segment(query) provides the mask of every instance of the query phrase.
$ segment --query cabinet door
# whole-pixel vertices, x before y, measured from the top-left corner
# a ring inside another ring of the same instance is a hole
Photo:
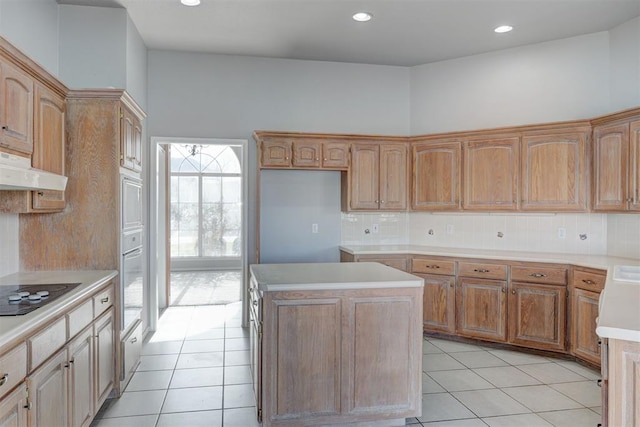
[[[601,361],[599,338],[596,333],[596,320],[598,316],[598,311],[599,293],[574,288],[572,296],[572,353],[578,357],[595,364],[599,365]]]
[[[629,148],[629,125],[625,123],[616,125],[598,127],[594,128],[593,155],[593,210],[618,211],[625,210],[627,206],[628,191],[627,187]]]
[[[413,149],[413,189],[412,206],[414,210],[432,211],[437,210],[458,210],[460,206],[460,170],[461,144],[457,142],[440,144],[416,145]]]
[[[464,164],[463,179],[463,189],[464,193],[463,202],[464,208],[470,210],[491,210],[510,211],[518,209],[519,141],[518,137],[466,142],[463,149]]]
[[[505,281],[479,279],[462,277],[458,279],[455,298],[456,308],[456,330],[458,334],[474,338],[482,338],[500,342],[506,341],[506,289],[507,285]]]
[[[133,170],[139,172],[142,170],[142,125],[140,120],[135,116],[133,123],[133,131],[132,142],[133,144],[132,151],[134,159],[133,164]]]
[[[449,333],[455,333],[455,276],[424,275],[420,274],[418,276],[424,279],[423,321],[424,329]]]
[[[352,164],[349,171],[350,177],[350,208],[354,210],[377,210],[379,207],[379,171],[380,167],[379,162],[380,145],[376,144],[352,144]]]
[[[68,421],[68,374],[69,364],[67,358],[67,352],[66,348],[52,357],[48,362],[34,372],[31,376],[27,377],[27,384],[29,391],[29,397],[31,405],[28,418],[30,426],[66,426]]]
[[[107,397],[113,387],[116,373],[115,366],[115,342],[114,327],[115,323],[114,313],[114,309],[110,308],[107,312],[100,317],[94,324],[95,349],[94,368],[94,378],[95,388],[94,407],[99,408]]]
[[[346,169],[349,165],[349,144],[342,142],[324,142],[322,145],[322,164],[323,168],[331,168]]]
[[[407,146],[403,144],[381,144],[380,151],[379,192],[380,202],[378,207],[382,210],[407,210],[408,181],[408,165]]]
[[[256,401],[256,407],[258,418],[258,422],[262,421],[261,417],[262,413],[262,325],[253,309],[250,309],[250,324],[249,328],[250,340],[250,364],[253,388]]]
[[[28,415],[27,404],[27,389],[25,384],[22,384],[14,391],[0,401],[0,427],[27,427],[27,419]]]
[[[83,332],[69,344],[69,387],[70,409],[69,414],[71,422],[70,427],[85,427],[90,425],[94,413],[93,400],[93,356],[94,339],[91,328],[89,328]]]
[[[548,350],[565,350],[566,300],[566,288],[562,286],[553,286],[511,282],[508,306],[509,314],[509,342],[517,345]]]
[[[287,167],[291,166],[291,142],[288,141],[266,138],[261,143],[261,167]]]
[[[630,203],[629,210],[640,211],[640,120],[635,121],[630,123],[630,148],[629,181],[630,186],[629,191]]]
[[[586,135],[582,133],[569,133],[565,134],[538,136],[523,136],[522,167],[522,209],[534,211],[584,211],[586,207],[586,188],[587,184],[585,168],[585,155]]]
[[[316,168],[320,167],[320,160],[322,145],[320,141],[294,141],[292,145],[293,147],[293,161],[292,163],[294,167]]]
[[[1,129],[0,146],[23,153],[31,154],[33,150],[33,115],[34,87],[33,80],[25,73],[9,64],[3,63],[0,68],[0,123]]]
[[[612,427],[635,427],[640,426],[640,343],[636,342],[617,339],[608,339],[609,352],[608,363],[609,367],[608,386],[608,425]]]
[[[121,108],[120,149],[121,166],[133,170],[135,165],[134,144],[134,123],[135,117],[127,108]]]
[[[65,175],[65,100],[42,85],[37,85],[35,92],[35,134],[32,161],[33,167],[61,175]],[[42,190],[32,192],[32,202],[33,210],[54,211],[62,211],[65,207],[65,193],[61,191]]]

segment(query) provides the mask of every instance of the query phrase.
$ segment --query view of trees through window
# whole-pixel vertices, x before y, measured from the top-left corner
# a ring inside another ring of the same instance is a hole
[[[239,146],[235,152],[234,147],[227,145],[194,145],[172,144],[170,148],[171,212],[171,257],[239,257],[241,253],[242,183]]]

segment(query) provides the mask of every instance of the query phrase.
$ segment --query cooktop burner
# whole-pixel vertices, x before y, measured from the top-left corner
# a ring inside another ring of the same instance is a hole
[[[0,316],[12,316],[23,315],[39,308],[56,299],[81,284],[79,283],[58,283],[54,284],[29,284],[0,286]]]

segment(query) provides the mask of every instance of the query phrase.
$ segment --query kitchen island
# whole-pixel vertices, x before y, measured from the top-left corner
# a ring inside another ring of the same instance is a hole
[[[321,264],[264,264],[251,266],[250,302],[251,312],[251,364],[257,403],[257,415],[264,427],[286,425],[404,425],[405,418],[421,416],[422,326],[422,307],[423,279],[377,263],[325,263]]]

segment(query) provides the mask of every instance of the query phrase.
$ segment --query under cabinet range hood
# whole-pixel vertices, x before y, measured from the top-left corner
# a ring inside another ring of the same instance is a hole
[[[0,152],[0,190],[49,190],[64,191],[66,187],[67,177],[31,167],[31,159],[15,155]]]

